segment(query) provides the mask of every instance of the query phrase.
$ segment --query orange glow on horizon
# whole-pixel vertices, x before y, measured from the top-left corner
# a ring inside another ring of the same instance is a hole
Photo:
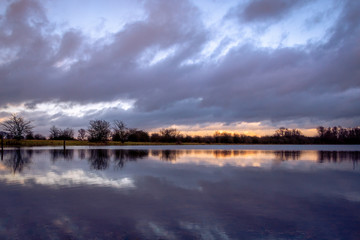
[[[260,137],[265,136],[269,136],[273,135],[278,128],[261,129],[245,130],[244,129],[240,130],[227,129],[221,130],[188,130],[185,128],[179,128],[172,126],[170,127],[172,128],[176,128],[179,132],[185,136],[188,135],[193,137],[196,136],[213,136],[216,132],[223,133],[237,134],[249,136],[255,136]],[[310,137],[316,136],[317,132],[316,128],[306,129],[296,128],[300,130],[303,135]],[[159,133],[160,129],[161,128],[157,129],[154,129],[149,132],[150,134],[155,133]]]

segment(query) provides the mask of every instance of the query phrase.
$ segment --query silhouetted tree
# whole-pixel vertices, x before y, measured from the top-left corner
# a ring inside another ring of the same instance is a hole
[[[62,140],[69,140],[74,139],[74,130],[70,128],[67,128],[61,131],[61,136],[60,136]]]
[[[115,120],[114,123],[113,127],[113,131],[112,140],[115,141],[121,141],[123,143],[127,140],[129,133],[124,122],[117,120]]]
[[[318,135],[318,143],[333,144],[359,144],[360,142],[360,129],[359,127],[351,128],[344,128],[340,126],[335,126],[331,128],[331,127],[326,128],[322,126],[317,127]]]
[[[326,130],[323,126],[319,126],[318,128],[317,126],[317,130],[320,140],[323,141],[324,139]]]
[[[158,133],[152,133],[150,139],[152,142],[160,142],[161,140],[160,134]]]
[[[45,136],[44,136],[40,134],[35,134],[34,137],[34,139],[39,140],[46,140]]]
[[[52,126],[49,131],[50,132],[49,139],[58,139],[60,135],[60,131],[62,131],[55,126]]]
[[[270,143],[290,144],[297,144],[306,143],[306,139],[304,135],[302,135],[301,131],[297,129],[290,129],[282,127],[275,131],[275,133],[272,138],[266,140]],[[261,139],[264,140],[264,138]]]
[[[150,138],[148,133],[146,131],[135,129],[137,128],[132,128],[134,129],[128,129],[128,135],[127,140],[133,142],[148,142]]]
[[[33,132],[29,132],[25,137],[25,139],[29,140],[33,140],[34,138]]]
[[[166,129],[161,129],[160,131],[161,141],[166,142],[174,142],[178,141],[181,136],[180,132],[177,129],[173,128],[168,128]]]
[[[222,132],[216,131],[214,135],[215,141],[218,143],[233,143],[233,138],[231,134],[232,133]]]
[[[206,136],[201,139],[203,139],[202,142],[210,144],[211,143],[215,143],[215,138],[212,136]]]
[[[78,135],[77,139],[80,140],[85,140],[86,138],[86,130],[81,128],[81,129],[78,130]]]
[[[7,134],[9,139],[10,138],[19,139],[23,139],[26,135],[32,132],[33,127],[31,123],[31,121],[27,121],[22,117],[15,114],[12,114],[9,119],[1,123],[2,128]]]
[[[49,131],[50,132],[49,139],[56,140],[69,140],[74,139],[74,130],[70,128],[67,128],[63,130],[59,128],[55,127],[57,126],[52,126]]]
[[[108,140],[111,133],[110,127],[110,123],[104,120],[91,120],[89,123],[90,125],[87,130],[89,135],[88,137],[89,141],[106,141]]]

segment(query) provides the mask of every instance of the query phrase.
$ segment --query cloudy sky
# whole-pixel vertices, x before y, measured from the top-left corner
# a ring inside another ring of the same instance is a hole
[[[35,131],[47,135],[52,124],[58,127],[86,128],[90,119],[123,120],[128,126],[153,131],[163,127],[173,126],[184,132],[195,133],[208,133],[218,130],[229,130],[252,134],[265,134],[281,126],[302,129],[304,133],[311,134],[317,125],[353,127],[360,125],[360,1],[347,0],[288,0],[227,0],[109,0],[105,1],[87,0],[36,1],[32,0],[2,0],[0,4],[0,121],[6,119],[12,113],[17,113],[32,121],[35,126]]]

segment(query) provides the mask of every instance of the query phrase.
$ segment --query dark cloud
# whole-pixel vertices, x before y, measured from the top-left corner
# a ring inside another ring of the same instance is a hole
[[[249,1],[245,4],[242,3],[237,6],[231,10],[230,16],[235,16],[241,22],[249,23],[258,22],[270,22],[278,20],[282,18],[288,14],[294,9],[307,3],[309,1],[305,1],[296,0],[292,1],[284,0],[274,0],[270,1],[264,0],[255,0],[253,1]]]
[[[194,59],[201,57],[201,53],[211,34],[204,26],[200,18],[199,10],[187,1],[145,1],[144,10],[147,18],[126,25],[118,32],[105,39],[92,43],[83,32],[77,29],[70,29],[61,33],[55,31],[54,25],[50,23],[42,6],[37,1],[18,1],[11,3],[0,20],[0,49],[10,55],[0,65],[1,86],[0,91],[0,108],[12,104],[26,103],[27,107],[33,108],[38,103],[50,101],[79,103],[83,104],[124,99],[135,100],[134,109],[126,111],[112,108],[105,108],[99,112],[89,112],[83,117],[49,116],[44,113],[31,114],[32,119],[53,119],[52,124],[80,126],[92,118],[103,118],[108,120],[121,119],[138,127],[150,128],[173,124],[192,124],[208,122],[267,121],[293,121],[302,126],[303,119],[311,119],[311,123],[322,122],[344,122],[354,125],[360,124],[359,92],[360,78],[359,66],[360,58],[359,3],[352,1],[344,2],[342,11],[336,23],[328,32],[328,41],[292,47],[272,49],[257,47],[250,42],[231,49],[225,56],[215,61],[201,61],[189,64]],[[255,1],[243,8],[242,17],[246,22],[271,21],[281,18],[306,2],[300,1],[273,1],[269,2]],[[152,65],[146,65],[159,51],[170,50],[171,54],[164,60]]]

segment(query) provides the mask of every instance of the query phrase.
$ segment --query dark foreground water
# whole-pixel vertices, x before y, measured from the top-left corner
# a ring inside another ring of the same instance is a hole
[[[86,147],[63,149],[45,148],[5,149],[0,165],[0,239],[207,239],[360,239],[360,146],[216,146],[216,150],[205,146],[162,147],[134,147],[130,149],[111,147],[99,149]]]

